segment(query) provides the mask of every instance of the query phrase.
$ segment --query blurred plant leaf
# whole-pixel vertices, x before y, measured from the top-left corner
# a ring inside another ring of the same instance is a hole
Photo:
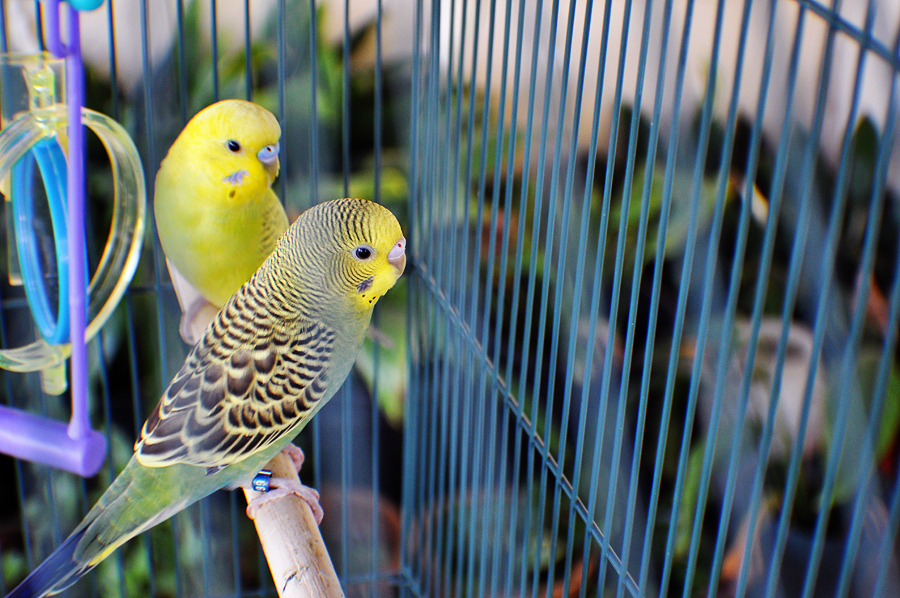
[[[674,554],[681,558],[686,557],[690,546],[695,521],[696,505],[702,474],[702,467],[706,441],[704,440],[691,448],[684,476],[685,481],[683,486],[679,511],[677,519],[677,524],[674,548]]]
[[[402,308],[406,299],[406,282],[401,278],[399,282],[381,302],[377,320],[377,327],[372,327],[357,358],[356,367],[371,395],[377,389],[376,399],[385,417],[392,426],[398,429],[403,428],[407,387],[406,315]],[[375,358],[375,343],[379,344],[377,358],[377,372]],[[388,297],[393,299],[388,304]]]
[[[664,255],[668,260],[684,252],[691,221],[691,197],[692,173],[679,171],[674,176]],[[637,254],[638,233],[641,217],[646,165],[642,163],[634,168],[633,184],[628,204],[627,223],[624,251],[623,272],[630,277]],[[647,228],[642,267],[654,259],[657,247],[666,173],[664,167],[656,167],[653,172],[647,206]],[[606,233],[607,256],[604,262],[605,275],[612,276],[614,267],[623,205],[620,195],[611,202]],[[697,212],[697,230],[701,233],[710,224],[717,197],[717,177],[704,175],[698,198],[700,202]],[[599,222],[599,202],[595,202],[592,217]],[[726,200],[735,195],[730,183],[726,189]]]

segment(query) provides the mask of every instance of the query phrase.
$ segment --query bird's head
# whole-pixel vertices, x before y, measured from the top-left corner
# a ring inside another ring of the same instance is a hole
[[[205,108],[192,118],[173,145],[176,160],[194,160],[207,165],[205,174],[215,183],[224,185],[230,198],[245,197],[249,194],[256,195],[271,186],[279,171],[279,157],[281,129],[275,116],[263,107],[248,101],[230,99],[220,101]]]
[[[295,273],[303,288],[303,301],[312,303],[311,307],[317,312],[320,306],[333,313],[344,312],[345,316],[368,318],[376,302],[393,286],[404,270],[406,262],[406,241],[396,217],[386,208],[369,200],[344,198],[319,204],[304,212],[283,236],[275,253],[284,255],[288,262],[296,265]],[[346,309],[334,309],[340,306]]]

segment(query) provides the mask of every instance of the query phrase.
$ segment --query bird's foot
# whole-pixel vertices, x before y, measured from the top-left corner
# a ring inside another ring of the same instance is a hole
[[[282,449],[282,452],[291,459],[297,472],[299,474],[305,459],[304,451],[290,442]]]
[[[250,519],[254,519],[262,506],[280,498],[293,494],[307,502],[312,510],[317,526],[321,523],[324,513],[319,500],[319,494],[316,490],[304,485],[298,480],[290,478],[272,477],[269,481],[269,490],[249,502],[246,511],[247,515]]]
[[[317,491],[292,478],[272,477],[267,479],[267,490],[261,495],[248,503],[247,514],[253,520],[259,508],[268,503],[281,497],[292,494],[296,495],[308,503],[312,510],[317,524],[321,523],[324,514],[319,499],[319,495]],[[295,470],[299,473],[305,460],[305,456],[302,450],[292,443],[288,443],[281,451],[292,461]]]

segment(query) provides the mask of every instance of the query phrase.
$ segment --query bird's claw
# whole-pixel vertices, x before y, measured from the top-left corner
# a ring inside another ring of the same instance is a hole
[[[319,494],[316,490],[304,485],[298,479],[274,477],[269,480],[270,490],[249,501],[246,511],[248,518],[254,519],[262,506],[280,498],[293,494],[304,500],[311,507],[317,526],[321,523],[324,513],[319,500]]]
[[[262,494],[249,502],[247,508],[247,514],[250,519],[254,519],[260,508],[264,505],[281,497],[292,494],[296,495],[309,504],[315,517],[317,525],[321,523],[324,513],[319,500],[319,495],[317,491],[292,478],[271,477],[266,480],[266,486],[269,490],[264,490]],[[281,450],[291,461],[295,469],[299,474],[305,459],[302,449],[292,443],[289,443]]]
[[[289,442],[282,450],[282,452],[291,459],[297,472],[299,473],[305,460],[304,451],[292,443]]]

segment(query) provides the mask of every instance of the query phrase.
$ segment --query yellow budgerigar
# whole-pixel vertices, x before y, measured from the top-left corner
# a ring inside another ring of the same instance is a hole
[[[271,186],[279,171],[279,142],[281,130],[276,118],[265,108],[245,100],[223,100],[205,108],[190,120],[173,144],[162,162],[156,178],[154,205],[157,229],[170,273],[183,313],[179,332],[187,343],[194,344],[215,314],[271,253],[277,240],[287,228],[288,220],[282,205]]]
[[[74,583],[126,541],[219,489],[245,487],[269,460],[284,449],[313,416],[336,392],[350,371],[365,336],[375,303],[397,280],[406,266],[406,243],[396,218],[384,207],[362,199],[342,199],[320,204],[304,212],[279,240],[273,253],[218,313],[192,350],[144,425],[133,457],[72,534],[6,598],[34,598],[55,594]],[[315,502],[316,494],[293,479],[273,478],[269,486],[276,488],[257,500],[293,492]]]

